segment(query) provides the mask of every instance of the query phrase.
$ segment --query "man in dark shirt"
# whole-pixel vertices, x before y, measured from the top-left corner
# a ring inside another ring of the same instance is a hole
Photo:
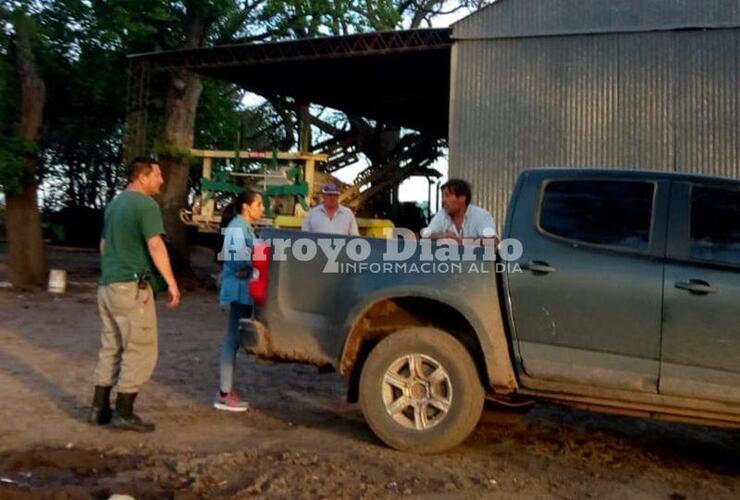
[[[165,233],[160,209],[152,196],[158,193],[164,181],[158,164],[151,159],[137,158],[128,166],[129,183],[126,189],[117,195],[106,208],[100,250],[102,258],[102,271],[98,291],[98,306],[103,325],[98,363],[95,372],[95,393],[89,419],[92,424],[100,425],[110,423],[111,427],[142,432],[154,431],[154,425],[141,420],[133,411],[134,402],[141,386],[150,378],[156,364],[158,353],[158,337],[156,311],[154,303],[154,288],[160,277],[165,281],[169,295],[169,306],[173,308],[179,304],[180,293],[173,275],[168,254],[162,237]],[[117,392],[115,411],[110,406],[110,392],[115,385]]]

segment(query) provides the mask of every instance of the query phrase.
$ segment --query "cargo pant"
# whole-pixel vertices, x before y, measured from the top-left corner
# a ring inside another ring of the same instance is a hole
[[[116,386],[119,393],[134,393],[139,392],[140,387],[150,379],[156,364],[158,355],[158,337],[156,312],[153,293],[150,286],[143,290],[139,289],[136,282],[126,282],[98,286],[98,301],[99,313],[102,321],[101,344],[98,362],[95,372],[95,384],[101,386]]]

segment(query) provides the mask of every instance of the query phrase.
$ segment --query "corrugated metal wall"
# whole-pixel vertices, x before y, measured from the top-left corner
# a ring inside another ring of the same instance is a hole
[[[719,27],[734,28],[740,24],[740,2],[736,0],[498,0],[497,2],[473,14],[454,24],[454,38],[463,39],[543,36],[581,33],[668,30],[683,28]]]
[[[678,32],[674,35],[675,76],[674,80],[675,96],[676,170],[736,178],[740,178],[740,30],[722,30],[720,31]]]
[[[740,82],[740,30],[712,30],[458,41],[453,45],[450,125],[449,175],[466,178],[473,182],[474,202],[493,210],[500,225],[514,180],[523,169],[538,166],[637,168],[687,171],[740,177],[740,117],[738,89]]]

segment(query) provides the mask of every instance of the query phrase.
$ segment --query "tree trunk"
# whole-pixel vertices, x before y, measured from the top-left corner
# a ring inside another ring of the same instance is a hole
[[[176,155],[163,155],[160,162],[165,182],[158,198],[161,206],[174,271],[178,274],[190,272],[190,258],[187,235],[187,226],[182,223],[179,216],[180,210],[187,206],[189,167],[187,157]],[[194,130],[197,107],[202,90],[201,80],[197,75],[184,70],[175,70],[172,75],[165,110],[165,122],[160,141],[166,146],[180,152],[186,152],[194,145]],[[206,32],[210,22],[197,15],[191,2],[187,2],[188,13],[187,18],[187,37],[184,48],[195,48],[203,46]]]
[[[179,274],[189,271],[190,264],[186,225],[181,222],[179,215],[181,209],[187,206],[188,184],[190,170],[188,158],[172,155],[163,157],[160,162],[165,182],[159,197],[167,236],[167,240],[175,272]],[[166,119],[161,141],[168,146],[184,152],[192,148],[194,141],[194,128],[197,105],[202,89],[200,78],[196,75],[180,69],[173,74],[166,106]]]
[[[42,286],[46,278],[46,264],[37,194],[36,170],[38,162],[37,154],[27,154],[24,159],[25,169],[22,190],[18,193],[6,193],[7,228],[9,249],[9,279],[14,286],[20,288],[37,287]],[[46,92],[44,83],[38,72],[32,52],[30,30],[24,19],[15,22],[17,71],[21,88],[21,117],[19,131],[19,137],[28,144],[36,144],[42,123]]]
[[[25,185],[23,192],[15,195],[6,195],[6,206],[8,242],[9,274],[9,281],[18,289],[42,287],[46,279],[46,261],[41,228],[41,223],[37,199],[37,183]]]

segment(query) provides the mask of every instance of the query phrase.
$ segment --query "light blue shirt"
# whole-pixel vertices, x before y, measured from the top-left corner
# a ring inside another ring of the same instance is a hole
[[[352,210],[340,204],[333,218],[329,218],[323,203],[312,208],[305,217],[302,227],[302,231],[342,235],[359,236],[359,232],[356,220]]]
[[[253,300],[249,292],[249,281],[251,277],[252,266],[251,259],[251,253],[256,236],[252,227],[246,219],[242,216],[238,215],[229,223],[228,228],[234,228],[241,229],[245,238],[245,242],[249,250],[250,260],[226,260],[223,264],[223,272],[220,291],[220,302],[221,306],[226,306],[235,302],[240,304],[249,305],[253,305]],[[243,277],[237,276],[237,273],[241,273]]]
[[[477,238],[497,236],[496,226],[491,213],[480,207],[470,204],[467,208],[463,222],[462,231],[458,231],[457,227],[448,213],[443,209],[439,210],[432,219],[427,228],[421,232],[423,236],[440,233],[451,233],[459,237],[466,238]],[[484,230],[489,228],[493,230],[493,234],[484,234]]]

